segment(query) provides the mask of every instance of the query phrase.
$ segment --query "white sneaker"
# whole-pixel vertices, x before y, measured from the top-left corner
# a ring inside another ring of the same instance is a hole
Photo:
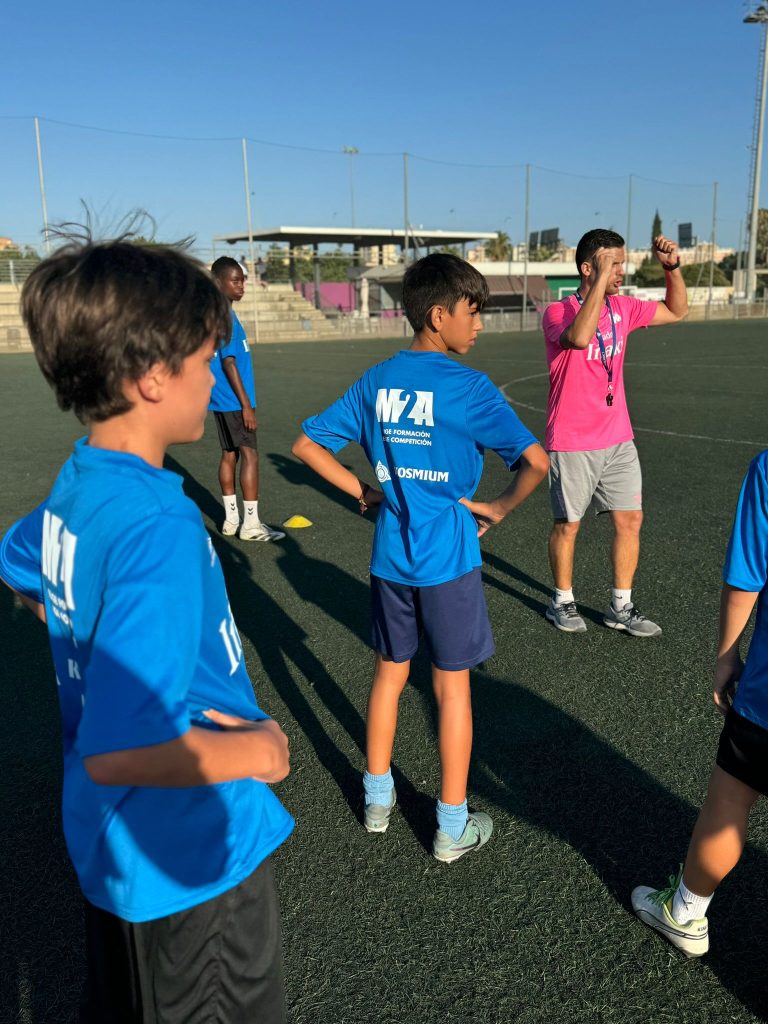
[[[259,523],[249,528],[244,525],[240,528],[239,536],[242,541],[260,541],[264,542],[281,540],[285,537],[285,533],[274,529],[263,523]]]
[[[643,923],[656,930],[687,957],[692,958],[704,955],[709,950],[708,921],[706,917],[679,924],[672,916],[671,912],[673,897],[679,883],[679,874],[677,878],[671,877],[669,886],[664,889],[656,890],[646,886],[639,886],[632,891],[631,898],[633,910]]]
[[[222,536],[234,536],[240,527],[240,520],[234,522],[225,519],[221,529]]]

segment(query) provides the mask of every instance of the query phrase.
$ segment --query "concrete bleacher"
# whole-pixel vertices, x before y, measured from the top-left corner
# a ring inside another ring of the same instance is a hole
[[[258,319],[258,339],[260,343],[272,343],[339,338],[338,327],[288,284],[273,284],[266,289],[248,284],[243,300],[235,307],[252,344],[256,337],[254,313]],[[31,351],[31,346],[19,309],[20,285],[0,284],[0,353]]]
[[[249,280],[244,297],[236,306],[236,310],[250,340],[255,340],[254,305],[258,324],[258,341],[270,343],[286,341],[296,341],[338,337],[337,327],[289,284],[270,284],[266,290],[257,284],[252,286]]]

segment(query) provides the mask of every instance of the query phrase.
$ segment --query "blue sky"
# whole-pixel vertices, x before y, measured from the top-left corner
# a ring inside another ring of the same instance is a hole
[[[350,162],[354,181],[356,224],[399,227],[403,222],[402,152],[409,152],[410,222],[428,227],[505,231],[516,240],[523,236],[524,164],[532,164],[530,230],[557,226],[569,243],[597,224],[627,229],[628,174],[634,174],[631,244],[645,243],[657,205],[667,234],[689,219],[700,237],[710,236],[713,181],[719,181],[717,240],[735,246],[745,207],[761,28],[741,23],[747,6],[739,0],[578,4],[489,0],[484,4],[392,0],[385,4],[285,0],[218,6],[193,0],[38,3],[11,6],[4,16],[2,51],[4,89],[0,93],[0,147],[3,171],[0,193],[0,235],[35,244],[42,226],[32,116],[40,116],[50,220],[79,218],[82,198],[109,223],[138,205],[151,211],[165,240],[193,234],[207,247],[213,235],[243,229],[246,223],[240,138],[247,135],[255,225],[351,223]],[[157,139],[64,126],[57,120],[125,132],[224,140]],[[763,205],[768,206],[768,173],[763,175]],[[340,153],[344,145],[360,149],[354,158]]]

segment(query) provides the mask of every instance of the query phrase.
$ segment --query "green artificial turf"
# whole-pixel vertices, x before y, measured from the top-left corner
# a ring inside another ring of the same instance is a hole
[[[263,519],[275,526],[297,512],[315,524],[275,544],[251,544],[219,537],[218,447],[212,422],[203,441],[168,454],[214,537],[257,696],[291,736],[292,773],[277,791],[298,822],[295,833],[276,857],[283,914],[289,1018],[297,1024],[484,1022],[616,1022],[744,1022],[768,1019],[768,822],[761,806],[755,811],[744,862],[724,884],[710,908],[711,952],[702,962],[686,962],[628,912],[629,893],[634,884],[661,884],[682,859],[713,760],[719,725],[710,694],[721,564],[741,479],[751,458],[768,443],[766,323],[713,322],[640,332],[629,343],[625,379],[644,472],[645,522],[635,600],[665,631],[661,640],[632,640],[598,624],[610,594],[608,521],[585,518],[577,548],[576,595],[590,630],[582,636],[558,634],[542,617],[550,589],[546,550],[550,518],[546,487],[482,540],[485,585],[498,654],[474,674],[475,742],[469,803],[493,815],[496,831],[487,848],[449,867],[429,855],[439,774],[428,662],[418,658],[402,702],[394,766],[400,806],[386,835],[370,836],[360,826],[365,709],[372,657],[367,645],[369,555],[373,523],[289,456],[302,419],[331,402],[369,365],[395,352],[401,341],[265,345],[254,351],[258,387]],[[55,687],[43,628],[1,593],[0,823],[3,831],[0,882],[0,1022],[74,1022],[82,965],[78,894],[61,835],[59,814],[60,758]],[[0,532],[44,497],[80,429],[72,417],[59,412],[31,357],[14,355],[0,359]],[[547,384],[541,338],[529,335],[483,335],[469,360],[503,387],[527,425],[542,438]],[[501,460],[489,453],[479,496],[492,497],[509,482]],[[349,448],[340,459],[373,483],[373,475],[360,450]]]

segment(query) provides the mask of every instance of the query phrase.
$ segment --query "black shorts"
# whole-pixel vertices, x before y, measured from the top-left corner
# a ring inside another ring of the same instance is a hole
[[[768,731],[730,708],[726,717],[719,743],[716,761],[717,765],[728,774],[764,795],[768,795]]]
[[[257,430],[250,431],[244,428],[242,411],[229,411],[225,412],[214,412],[214,415],[221,449],[230,453],[242,447],[247,447],[257,450]]]
[[[81,1006],[80,1024],[201,1024],[215,1020],[219,1024],[242,1024],[257,1021],[261,1024],[284,1024],[285,1013],[280,920],[272,866],[268,858],[247,879],[229,891],[195,907],[148,922],[132,924],[86,902],[85,922],[88,975]]]

